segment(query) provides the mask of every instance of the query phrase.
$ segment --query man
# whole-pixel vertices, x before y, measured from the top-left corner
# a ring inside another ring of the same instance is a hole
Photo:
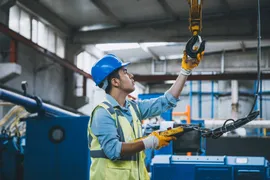
[[[168,145],[171,140],[176,139],[173,137],[160,136],[157,132],[153,132],[147,137],[142,140],[134,140],[142,136],[141,120],[151,117],[157,116],[166,111],[173,108],[177,105],[178,99],[188,77],[191,73],[192,69],[198,65],[204,54],[198,54],[197,59],[188,60],[186,53],[184,52],[181,69],[180,73],[175,82],[167,92],[162,96],[157,98],[135,102],[126,98],[135,89],[133,75],[126,70],[129,63],[124,63],[113,55],[106,55],[93,66],[91,71],[93,79],[97,86],[105,90],[106,94],[106,100],[95,108],[92,113],[88,128],[88,134],[91,159],[90,180],[109,180],[113,179],[118,180],[148,180],[149,178],[144,162],[145,156],[143,150],[148,149],[158,149]]]

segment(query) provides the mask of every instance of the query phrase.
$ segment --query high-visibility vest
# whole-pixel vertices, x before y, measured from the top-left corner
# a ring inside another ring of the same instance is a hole
[[[149,180],[150,178],[146,169],[144,161],[145,155],[143,151],[137,153],[132,156],[121,157],[121,159],[114,161],[110,160],[105,154],[101,147],[97,137],[93,134],[91,128],[92,118],[97,107],[102,107],[107,110],[112,117],[115,121],[115,125],[121,142],[133,142],[134,139],[142,136],[142,132],[141,123],[138,117],[139,110],[136,103],[132,101],[129,101],[130,105],[129,108],[133,119],[132,126],[131,124],[118,109],[114,109],[109,102],[105,101],[99,105],[93,110],[91,118],[88,125],[88,132],[90,153],[91,159],[90,176],[90,180]]]

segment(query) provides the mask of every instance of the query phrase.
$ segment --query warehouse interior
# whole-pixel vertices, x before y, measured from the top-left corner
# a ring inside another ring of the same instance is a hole
[[[270,111],[270,43],[270,4],[269,0],[115,0],[0,0],[0,174],[0,180],[15,180],[50,179],[55,180],[90,179],[91,154],[89,149],[88,124],[92,112],[106,97],[105,91],[97,86],[93,80],[91,69],[104,55],[113,54],[124,62],[130,62],[126,69],[134,76],[135,90],[127,96],[136,102],[161,97],[175,82],[180,73],[182,60],[190,38],[194,37],[190,29],[192,7],[190,2],[200,3],[201,28],[200,37],[206,41],[203,59],[188,77],[177,103],[176,107],[151,118],[143,119],[141,128],[145,136],[157,130],[161,132],[174,128],[180,127],[193,130],[182,134],[167,146],[160,149],[146,149],[144,162],[151,180],[167,179],[174,180],[180,179],[189,180],[217,179],[236,180],[270,180]],[[109,179],[133,179],[119,171],[117,176],[110,176]],[[219,135],[211,129],[222,132]],[[196,42],[194,46],[199,46],[201,42]],[[211,131],[211,137],[205,134]],[[251,117],[251,112],[257,113]]]

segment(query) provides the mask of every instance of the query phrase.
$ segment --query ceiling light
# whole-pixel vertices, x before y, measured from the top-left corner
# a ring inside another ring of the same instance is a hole
[[[79,31],[90,31],[99,30],[106,29],[110,28],[117,27],[116,25],[108,24],[97,24],[89,26],[84,26],[79,29]]]
[[[177,81],[173,80],[167,80],[163,82],[166,84],[173,84]]]
[[[160,46],[165,46],[169,44],[168,42],[151,42],[147,43],[140,43],[147,47],[151,47]]]
[[[183,55],[184,54],[175,54],[175,55],[161,56],[159,56],[159,59],[162,60],[169,60],[182,59]]]

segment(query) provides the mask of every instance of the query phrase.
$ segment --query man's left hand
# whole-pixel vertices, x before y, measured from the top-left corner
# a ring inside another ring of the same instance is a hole
[[[186,76],[191,74],[192,70],[199,65],[200,61],[202,60],[204,55],[204,51],[200,53],[197,54],[197,58],[195,59],[189,59],[186,53],[186,51],[184,51],[184,54],[182,60],[181,74],[186,75]],[[196,51],[196,48],[195,49]]]

